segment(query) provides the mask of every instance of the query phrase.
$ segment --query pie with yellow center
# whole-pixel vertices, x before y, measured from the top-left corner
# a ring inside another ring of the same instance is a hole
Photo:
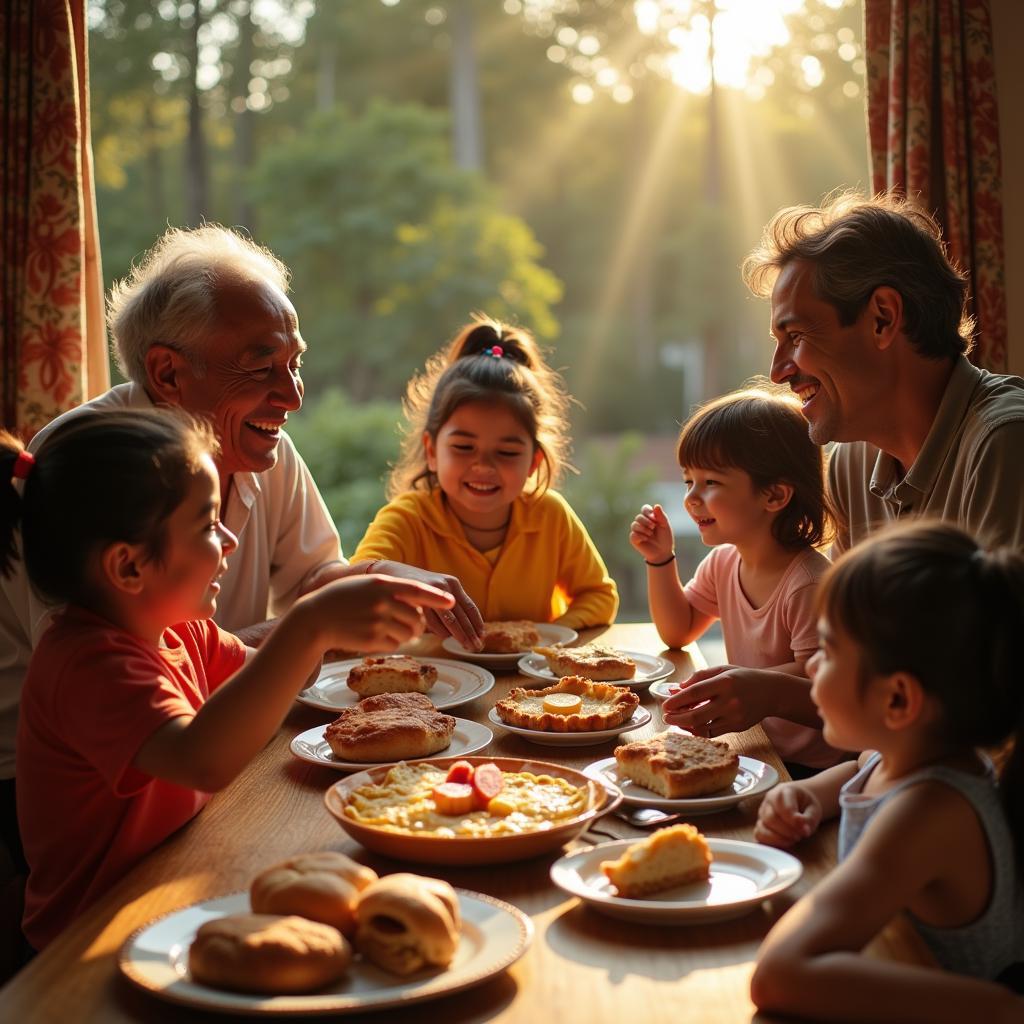
[[[561,677],[577,675],[596,681],[623,680],[633,678],[636,672],[636,662],[625,654],[609,646],[596,643],[591,643],[572,648],[534,646],[534,652],[545,657],[551,671]]]
[[[505,722],[516,727],[548,732],[587,732],[611,729],[623,724],[631,718],[639,703],[638,695],[629,689],[587,679],[580,676],[566,676],[555,685],[541,689],[513,688],[506,697],[495,705],[496,714]]]

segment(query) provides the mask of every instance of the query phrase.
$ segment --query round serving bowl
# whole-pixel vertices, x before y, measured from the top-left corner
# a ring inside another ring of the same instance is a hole
[[[437,864],[464,865],[506,862],[530,858],[558,849],[584,831],[596,818],[617,808],[624,797],[612,783],[604,784],[573,769],[552,763],[529,759],[478,756],[463,758],[437,758],[423,759],[414,763],[433,765],[444,771],[457,760],[465,760],[474,765],[493,763],[504,772],[527,772],[561,778],[588,791],[587,809],[578,815],[544,829],[511,835],[476,837],[461,836],[453,837],[395,831],[361,823],[345,815],[344,811],[353,791],[366,784],[380,782],[393,765],[375,767],[338,781],[327,790],[324,798],[327,809],[350,836],[369,850],[395,859]]]

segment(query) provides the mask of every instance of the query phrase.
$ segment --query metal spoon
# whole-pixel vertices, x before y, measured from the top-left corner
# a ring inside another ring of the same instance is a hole
[[[616,816],[635,827],[645,828],[669,823],[680,819],[683,815],[676,813],[670,813],[656,808],[627,806],[615,811]]]

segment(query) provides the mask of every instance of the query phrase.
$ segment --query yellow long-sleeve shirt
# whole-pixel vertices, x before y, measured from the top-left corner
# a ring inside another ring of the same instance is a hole
[[[617,589],[584,526],[562,496],[550,490],[538,498],[520,496],[514,501],[506,539],[498,552],[480,553],[468,542],[457,519],[449,511],[440,488],[432,491],[409,491],[397,497],[379,511],[353,555],[352,562],[381,559],[397,561],[456,576],[487,621],[521,619],[543,622],[555,621],[575,629],[613,622],[618,605]]]

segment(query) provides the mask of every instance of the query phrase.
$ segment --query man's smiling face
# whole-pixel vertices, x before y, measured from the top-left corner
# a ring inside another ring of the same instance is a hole
[[[222,477],[237,472],[264,472],[276,464],[278,443],[289,412],[297,411],[302,405],[303,385],[299,369],[306,346],[301,337],[294,307],[284,294],[270,284],[254,281],[239,281],[220,284],[216,294],[217,315],[203,343],[201,373],[188,366],[180,373],[181,405],[189,411],[211,418],[222,448],[217,464]]]
[[[870,436],[870,418],[888,414],[879,406],[880,383],[874,358],[876,351],[871,341],[870,315],[867,309],[849,326],[841,325],[836,307],[816,296],[813,284],[813,265],[796,259],[783,267],[776,281],[771,298],[772,331],[776,344],[770,375],[774,382],[787,385],[799,397],[811,440],[820,445],[833,441],[863,440]]]

